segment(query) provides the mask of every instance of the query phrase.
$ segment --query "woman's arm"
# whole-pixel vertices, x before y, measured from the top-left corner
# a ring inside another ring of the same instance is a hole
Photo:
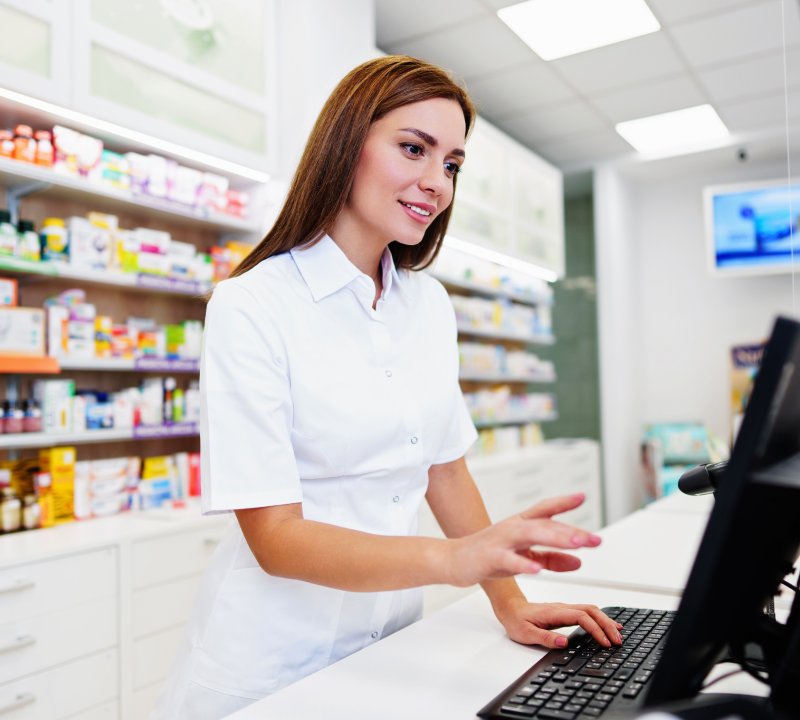
[[[550,520],[546,509],[538,507],[490,527],[487,519],[478,532],[448,540],[428,538],[379,536],[303,519],[301,504],[235,510],[243,533],[260,566],[269,574],[351,591],[373,592],[402,589],[430,584],[449,584],[466,587],[493,578],[508,578],[518,573],[537,573],[543,566],[537,559],[541,555],[528,552],[531,546],[538,545],[572,549],[599,542],[588,533]]]
[[[565,636],[548,631],[549,628],[573,625],[580,625],[606,646],[622,642],[617,629],[622,628],[611,620],[596,607],[590,605],[532,604],[527,602],[514,577],[484,580],[481,585],[489,598],[496,615],[506,628],[511,638],[523,643],[537,643],[552,647],[563,647],[567,645]],[[477,533],[490,526],[491,522],[480,494],[467,468],[466,461],[462,458],[453,462],[432,466],[429,471],[429,485],[426,497],[432,511],[447,538],[459,538]],[[547,569],[560,572],[577,569],[581,565],[578,559],[565,553],[528,551],[523,550],[524,554]],[[547,500],[537,506],[546,515],[553,515],[573,509],[583,503],[583,494]]]

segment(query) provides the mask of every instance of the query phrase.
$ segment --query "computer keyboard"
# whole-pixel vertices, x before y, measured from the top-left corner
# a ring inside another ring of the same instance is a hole
[[[550,651],[526,673],[478,713],[481,718],[532,718],[546,720],[586,720],[634,710],[642,704],[646,685],[658,663],[669,628],[676,612],[617,607],[603,608],[604,613],[623,625],[621,646],[603,647],[581,628],[570,634],[568,648]]]

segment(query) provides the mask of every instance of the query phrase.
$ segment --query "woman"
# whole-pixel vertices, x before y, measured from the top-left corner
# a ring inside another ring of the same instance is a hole
[[[514,580],[514,574],[574,570],[581,563],[569,554],[531,550],[534,544],[566,549],[600,544],[599,538],[549,519],[582,503],[582,495],[551,499],[492,527],[463,457],[477,436],[459,390],[455,316],[444,288],[421,270],[435,258],[447,228],[455,186],[475,112],[465,92],[442,69],[408,57],[396,56],[369,61],[352,71],[332,93],[313,130],[283,208],[272,230],[230,278],[218,285],[208,307],[201,376],[202,503],[205,514],[234,512],[236,520],[216,551],[205,576],[172,671],[152,718],[210,720],[222,717],[372,643],[421,618],[421,587],[428,584],[482,585],[511,639],[563,648],[568,640],[549,628],[579,624],[606,646],[620,643],[619,626],[593,606],[529,605]],[[425,497],[449,540],[417,537],[418,507]]]

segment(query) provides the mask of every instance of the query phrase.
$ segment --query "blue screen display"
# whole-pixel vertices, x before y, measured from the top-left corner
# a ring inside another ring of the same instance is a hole
[[[791,265],[793,253],[795,263],[800,263],[800,240],[797,233],[798,216],[800,212],[800,186],[784,186],[713,195],[713,227],[716,268],[725,269]]]

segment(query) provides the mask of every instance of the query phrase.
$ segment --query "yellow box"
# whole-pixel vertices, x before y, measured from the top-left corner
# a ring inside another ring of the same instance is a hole
[[[41,471],[49,473],[51,477],[51,490],[53,502],[53,516],[55,524],[72,521],[74,517],[74,489],[75,461],[76,453],[74,447],[60,447],[41,449],[39,455]]]
[[[112,358],[111,345],[113,322],[111,316],[96,316],[95,321],[95,355],[99,358]]]

